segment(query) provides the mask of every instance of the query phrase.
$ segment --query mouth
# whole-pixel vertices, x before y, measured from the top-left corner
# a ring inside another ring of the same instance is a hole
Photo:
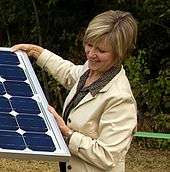
[[[95,60],[89,60],[90,63],[97,63],[101,61]]]

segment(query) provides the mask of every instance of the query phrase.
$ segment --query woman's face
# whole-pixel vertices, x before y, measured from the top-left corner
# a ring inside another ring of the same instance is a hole
[[[105,72],[111,68],[114,64],[114,58],[112,48],[110,44],[106,44],[106,42],[105,41],[101,41],[97,46],[94,46],[94,44],[90,42],[85,43],[85,51],[88,62],[88,65],[89,69],[100,74],[104,73]]]

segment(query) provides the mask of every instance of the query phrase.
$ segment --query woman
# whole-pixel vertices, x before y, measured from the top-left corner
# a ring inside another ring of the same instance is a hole
[[[64,104],[62,117],[57,113],[53,107],[49,106],[49,110],[55,117],[59,127],[62,133],[65,138],[72,156],[66,166],[67,170],[74,172],[125,172],[125,156],[130,146],[133,131],[137,124],[136,107],[136,103],[131,90],[130,85],[122,65],[120,65],[131,49],[133,49],[136,41],[137,30],[137,26],[136,22],[130,13],[126,12],[110,10],[96,16],[92,20],[89,24],[85,34],[83,42],[87,59],[87,62],[83,65],[75,65],[69,61],[63,59],[57,55],[41,47],[30,44],[20,44],[12,47],[12,51],[22,50],[26,52],[28,56],[32,56],[37,60],[37,64],[47,71],[66,88],[70,90],[70,92]]]

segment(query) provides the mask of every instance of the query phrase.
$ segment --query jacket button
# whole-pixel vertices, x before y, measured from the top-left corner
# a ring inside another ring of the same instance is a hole
[[[71,119],[69,118],[68,117],[68,122],[71,123]]]
[[[68,165],[67,167],[70,171],[72,169],[71,165]]]

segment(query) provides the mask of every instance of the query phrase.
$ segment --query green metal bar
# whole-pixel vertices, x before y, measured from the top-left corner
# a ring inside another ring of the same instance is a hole
[[[153,138],[167,139],[170,139],[170,134],[160,133],[146,132],[136,132],[134,135],[134,136],[139,137]]]

